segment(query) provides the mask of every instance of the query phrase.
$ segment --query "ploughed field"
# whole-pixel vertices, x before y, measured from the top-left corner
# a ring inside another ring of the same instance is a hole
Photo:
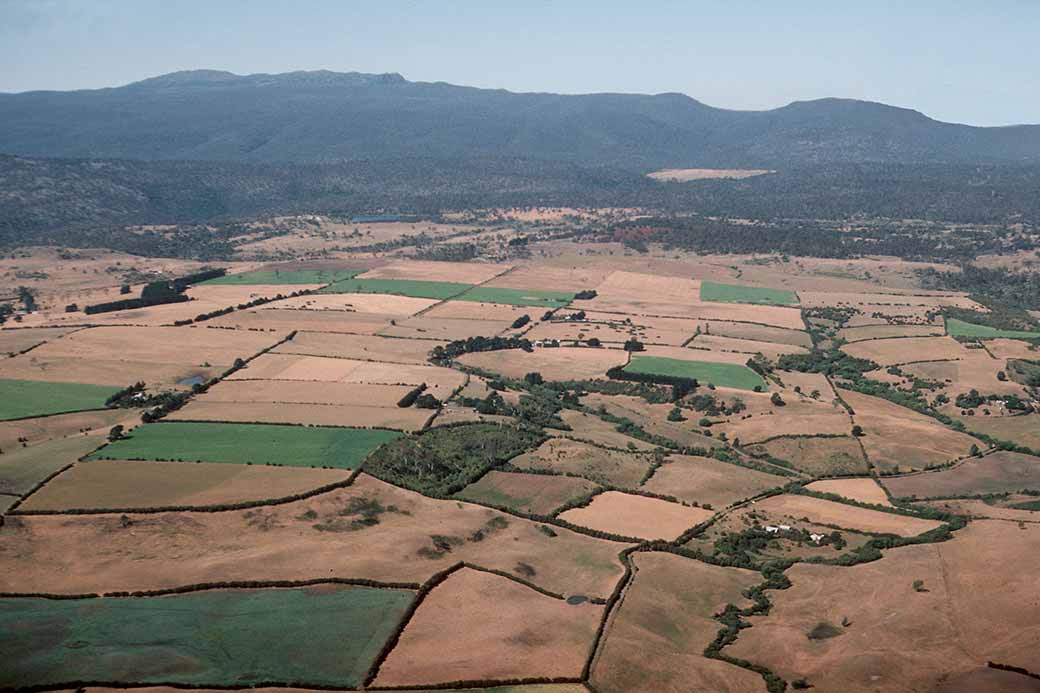
[[[543,240],[538,229],[592,216],[501,210],[481,221],[510,228],[373,221],[335,227],[328,237],[298,229],[286,237],[242,238],[237,257],[296,256],[292,261],[234,261],[223,274],[182,262],[132,258],[155,272],[205,272],[181,287],[188,300],[88,313],[64,305],[121,300],[120,283],[79,272],[40,296],[40,309],[0,328],[0,689],[158,688],[485,691],[489,693],[575,693],[586,691],[968,690],[981,685],[1026,686],[1040,670],[1036,646],[1040,607],[1029,590],[1040,522],[1040,459],[1031,422],[1040,415],[1029,378],[1040,365],[1029,332],[1001,328],[967,295],[913,287],[899,261],[697,257],[680,251],[635,256],[618,244]],[[446,256],[494,236],[498,251],[466,262],[411,258]]]

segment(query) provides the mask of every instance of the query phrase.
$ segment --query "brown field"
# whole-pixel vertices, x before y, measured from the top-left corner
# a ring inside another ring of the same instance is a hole
[[[351,487],[292,503],[251,510],[206,513],[174,512],[129,516],[133,527],[121,530],[119,515],[9,517],[4,527],[4,550],[0,552],[0,591],[66,593],[159,589],[210,581],[297,580],[334,577],[367,578],[384,581],[420,581],[462,560],[515,574],[517,563],[526,563],[536,570],[539,585],[548,590],[606,598],[623,572],[616,556],[622,545],[559,529],[555,538],[544,535],[535,523],[471,504],[429,499],[361,474]],[[432,546],[430,534],[468,538],[495,517],[505,517],[509,525],[477,542],[464,541],[439,557],[423,557],[418,550]],[[353,498],[396,506],[399,512],[384,512],[375,526],[351,531],[349,519],[340,514]]]
[[[1040,350],[1031,344],[1022,340],[1010,339],[1001,339],[986,340],[985,345],[986,349],[993,357],[1002,362],[1014,358],[1018,359],[1035,360],[1040,359]]]
[[[716,509],[721,509],[736,501],[753,496],[768,489],[787,484],[788,478],[769,474],[703,457],[680,455],[672,455],[643,486],[645,490],[662,495],[673,496],[688,502],[711,506]]]
[[[335,332],[353,334],[375,334],[388,325],[389,321],[398,317],[394,315],[340,311],[320,311],[280,309],[262,306],[257,308],[239,311],[207,321],[208,325],[234,328],[241,331],[248,330],[265,330],[286,333],[297,330],[321,332]]]
[[[857,327],[845,328],[839,331],[838,336],[851,343],[866,340],[896,338],[927,337],[940,336],[944,335],[944,328],[940,325],[889,325],[868,325]]]
[[[80,435],[54,439],[25,448],[17,447],[5,450],[0,457],[0,494],[19,496],[27,493],[49,476],[100,446],[104,440],[98,431],[91,435]]]
[[[943,523],[937,521],[899,515],[801,495],[778,495],[756,502],[755,506],[767,512],[784,515],[795,521],[804,517],[811,522],[874,533],[889,533],[904,536],[914,536],[938,527]]]
[[[773,373],[784,383],[785,388],[792,391],[786,395],[789,399],[798,396],[793,391],[795,387],[800,387],[803,397],[809,397],[814,390],[820,392],[819,401],[824,402],[831,402],[836,396],[834,390],[826,376],[819,374],[790,371],[777,371]]]
[[[985,394],[1015,394],[1022,396],[1024,387],[1010,380],[1000,381],[996,374],[1006,368],[1006,362],[992,358],[982,350],[965,350],[965,355],[957,361],[942,361],[931,363],[919,363],[902,368],[906,373],[942,381],[949,380],[953,383],[947,386],[947,394],[954,400],[957,393],[966,392],[974,388]]]
[[[523,289],[543,289],[578,292],[586,289],[595,288],[609,274],[609,270],[586,263],[580,265],[569,265],[565,267],[556,267],[532,264],[515,267],[512,271],[499,276],[488,282],[488,286]]]
[[[628,353],[615,349],[579,348],[556,348],[536,348],[531,353],[518,350],[470,353],[460,357],[458,361],[466,365],[501,374],[513,378],[523,378],[527,373],[538,372],[548,381],[561,381],[603,378],[610,367],[626,364]]]
[[[425,383],[430,393],[443,400],[466,381],[465,374],[451,369],[428,365],[416,365],[385,363],[339,358],[330,358],[269,353],[257,358],[246,367],[231,375],[228,380],[276,380],[382,384],[415,386]]]
[[[56,312],[48,314],[36,314],[32,322],[43,325],[60,326],[126,326],[149,327],[172,326],[175,322],[194,319],[198,315],[224,309],[230,305],[225,302],[216,302],[205,300],[191,300],[191,301],[89,315],[82,313],[74,313]]]
[[[129,424],[138,422],[140,415],[137,410],[111,409],[65,414],[39,418],[0,422],[0,450],[7,452],[21,445],[18,439],[24,439],[29,446],[52,439],[59,439],[84,436],[84,431],[94,434],[107,433],[111,427],[118,423]]]
[[[20,356],[0,361],[0,377],[63,382],[78,382],[121,386],[144,380],[149,386],[169,386],[184,378],[199,374],[205,377],[213,377],[232,365],[236,357],[247,358],[277,341],[277,335],[196,328],[172,328],[106,327],[78,331]]]
[[[602,693],[620,693],[630,691],[651,691],[663,693],[684,693],[692,690],[739,693],[764,690],[763,680],[758,674],[721,661],[703,657],[704,648],[715,638],[721,625],[712,617],[730,604],[743,607],[749,604],[742,592],[762,581],[755,571],[720,567],[666,553],[633,553],[636,574],[612,622],[593,667],[591,681]]]
[[[854,307],[862,312],[851,317],[846,324],[846,329],[870,326],[897,324],[935,325],[942,326],[941,319],[936,319],[932,314],[937,309],[929,306],[900,306],[869,304],[861,304]]]
[[[856,440],[850,437],[781,437],[753,446],[752,450],[756,452],[760,449],[774,457],[790,462],[795,467],[810,474],[823,476],[835,474],[868,473],[869,467]]]
[[[970,309],[978,309],[979,305],[964,294],[949,292],[906,292],[893,290],[889,293],[867,293],[826,291],[822,292],[806,291],[798,292],[802,305],[806,307],[835,306],[841,305],[858,307],[865,305],[888,307],[925,306],[933,307],[948,306]]]
[[[855,357],[872,360],[882,366],[887,366],[922,361],[931,361],[964,358],[966,351],[960,343],[949,337],[909,337],[907,338],[882,339],[863,341],[845,345],[841,350]]]
[[[692,338],[698,325],[697,321],[674,318],[666,318],[589,312],[585,321],[555,321],[538,323],[527,335],[532,340],[548,339],[571,340],[585,340],[594,337],[603,342],[623,342],[635,337],[645,344],[680,346]],[[571,315],[570,311],[566,308],[557,314],[561,315]]]
[[[259,285],[203,284],[189,287],[185,293],[194,299],[227,307],[246,303],[259,298],[274,298],[280,294],[286,296],[295,292],[320,289],[324,284]],[[286,298],[286,301],[299,300]],[[279,306],[285,305],[279,302]]]
[[[1009,507],[993,502],[988,502],[977,499],[939,499],[916,503],[915,505],[934,508],[942,511],[978,519],[990,519],[1008,521],[1019,523],[1035,523],[1040,522],[1040,512]],[[1033,501],[1035,497],[1012,494],[1005,499],[1001,499],[999,503]]]
[[[572,410],[562,410],[559,415],[573,430],[558,432],[551,430],[546,431],[549,435],[562,437],[624,451],[652,451],[656,446],[638,439],[623,434],[617,431],[615,425],[608,422],[596,416]]]
[[[775,172],[770,170],[732,169],[694,169],[665,169],[646,174],[647,176],[656,180],[682,182],[711,179],[740,179],[769,174]]]
[[[787,405],[780,407],[773,406],[767,393],[744,393],[742,399],[747,405],[747,410],[729,417],[713,427],[726,432],[730,440],[739,438],[743,445],[780,436],[805,435],[848,435],[852,425],[844,408],[821,397],[819,401],[791,394],[783,398]]]
[[[638,353],[652,356],[683,360],[706,361],[716,363],[728,363],[740,365],[745,365],[751,354],[738,353],[702,348],[694,342],[687,347],[679,347],[652,345],[647,346],[644,351]]]
[[[393,363],[408,363],[425,364],[430,351],[436,346],[447,344],[441,341],[408,339],[367,335],[351,335],[301,331],[290,341],[280,345],[273,350],[274,353],[294,354],[372,360]]]
[[[774,343],[727,337],[701,333],[688,345],[695,349],[703,348],[726,352],[736,352],[748,355],[760,353],[769,359],[774,361],[784,354],[792,354],[807,353],[807,349],[799,346],[778,344]]]
[[[0,329],[0,354],[14,354],[48,341],[54,341],[77,328],[25,328],[23,329]]]
[[[835,691],[862,690],[897,693],[913,690],[930,691],[944,678],[985,667],[988,659],[1034,671],[1040,668],[1040,627],[1035,618],[1035,609],[1023,607],[1035,604],[1035,571],[1040,541],[1040,526],[1009,531],[1006,522],[976,521],[956,533],[954,540],[938,544],[913,546],[887,551],[884,559],[852,567],[800,564],[787,571],[792,588],[768,593],[774,604],[767,616],[749,618],[752,624],[725,653],[767,666],[788,681],[804,677],[818,690]],[[805,635],[819,623],[839,624],[844,617],[851,623],[838,637],[813,641]],[[911,584],[914,579],[922,580],[927,592],[915,592]],[[1008,570],[1008,557],[1021,557],[1014,570]]]
[[[679,423],[667,421],[666,416],[673,407],[669,404],[651,404],[640,398],[631,396],[610,396],[593,393],[582,397],[582,403],[597,410],[602,406],[610,414],[631,420],[649,433],[667,438],[684,446],[710,448],[720,445],[715,439],[703,435],[695,431],[693,423],[688,421]],[[691,417],[691,413],[686,411],[686,416]]]
[[[485,320],[450,318],[429,318],[425,314],[396,321],[395,325],[386,326],[377,332],[384,336],[391,337],[449,341],[479,336],[495,336],[510,328],[511,321]]]
[[[555,475],[491,471],[476,482],[469,485],[455,496],[461,499],[507,507],[525,512],[547,515],[571,499],[585,495],[597,488],[595,484],[584,479]]]
[[[486,321],[507,321],[511,323],[521,316],[527,315],[536,321],[545,311],[537,307],[523,306],[517,306],[493,303],[482,303],[470,301],[450,300],[442,302],[424,313],[424,318],[456,320],[460,319]]]
[[[410,316],[437,304],[437,300],[385,294],[333,294],[318,294],[285,299],[274,306],[280,309],[288,309],[322,311],[342,311],[366,314],[372,313],[382,316]]]
[[[235,253],[243,257],[263,257],[285,254],[296,257],[320,257],[330,251],[348,251],[353,248],[401,240],[410,237],[424,236],[442,238],[470,230],[470,226],[437,224],[430,222],[339,223],[327,219],[321,219],[317,227],[307,225],[292,230],[286,234],[252,242],[246,242],[236,246]],[[350,258],[355,267],[366,266]]]
[[[867,435],[859,439],[872,463],[883,470],[902,469],[918,469],[966,456],[974,443],[983,449],[986,445],[967,435],[947,428],[934,419],[899,406],[882,399],[843,390],[840,395],[854,409],[854,421],[862,427]]]
[[[892,505],[884,491],[873,478],[860,478],[858,479],[834,479],[817,481],[807,485],[807,489],[818,492],[834,494],[863,503],[887,506]]]
[[[801,331],[804,326],[800,326],[795,329],[789,329],[749,323],[735,322],[729,322],[722,320],[713,320],[705,324],[705,334],[757,341],[771,342],[779,344],[788,344],[808,348],[812,347],[812,340],[807,332]]]
[[[980,458],[971,458],[953,468],[899,477],[889,477],[882,480],[893,496],[927,498],[1001,493],[1025,490],[1040,490],[1040,458],[1008,451],[997,451]]]
[[[971,431],[989,435],[1002,440],[1007,440],[1040,451],[1040,414],[1029,414],[1018,416],[973,416],[957,417]]]
[[[218,403],[247,403],[264,402],[298,404],[352,405],[370,407],[396,407],[398,401],[414,387],[407,385],[391,385],[364,383],[355,383],[246,380],[225,380],[194,398],[193,402]]]
[[[431,684],[458,681],[489,681],[541,677],[579,677],[593,643],[604,607],[587,603],[571,605],[564,600],[547,596],[509,579],[481,571],[463,568],[433,589],[420,605],[403,631],[398,642],[380,668],[374,683],[379,686]]]
[[[565,438],[550,438],[537,449],[514,458],[509,462],[518,469],[541,469],[581,476],[597,483],[632,488],[638,486],[649,468],[651,458],[644,453],[620,452]]]
[[[596,496],[589,505],[564,512],[558,517],[574,524],[605,532],[648,540],[655,539],[673,540],[686,530],[710,518],[712,511],[682,505],[652,498],[614,491],[608,491]]]
[[[208,463],[97,460],[79,463],[49,482],[40,490],[30,496],[20,507],[25,510],[116,509],[182,506],[204,506],[248,502],[295,495],[347,480],[350,471]]]
[[[230,404],[225,402],[195,401],[168,415],[167,420],[197,421],[285,423],[330,426],[372,428],[387,428],[405,431],[421,430],[433,416],[436,411],[427,409],[370,406],[360,405],[299,404],[288,406],[282,403],[256,402]]]
[[[357,278],[364,279],[375,278],[449,282],[475,284],[480,284],[510,269],[509,265],[474,263],[419,261],[395,261],[360,274]]]

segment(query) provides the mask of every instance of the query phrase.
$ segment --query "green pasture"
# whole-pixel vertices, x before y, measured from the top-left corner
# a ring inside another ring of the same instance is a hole
[[[572,301],[574,297],[574,292],[566,292],[508,288],[500,287],[476,286],[460,296],[455,300],[504,304],[519,306],[533,306],[551,309],[563,307]]]
[[[706,281],[701,282],[700,297],[701,301],[786,306],[798,305],[799,301],[796,294],[789,290],[755,287]]]
[[[89,384],[0,379],[0,420],[7,420],[61,413],[104,408],[106,400],[122,388]]]
[[[226,275],[205,281],[203,285],[283,285],[306,284],[327,284],[338,281],[350,279],[364,270],[275,270],[273,271],[257,271]]]
[[[324,293],[364,293],[385,294],[442,300],[458,295],[473,285],[464,283],[391,279],[359,279],[349,278],[338,282],[321,290]]]
[[[266,464],[301,467],[355,468],[377,447],[400,436],[399,432],[380,429],[363,429],[231,423],[163,422],[135,427],[126,437],[106,446],[93,455],[90,459],[134,459]]]
[[[766,383],[759,374],[746,366],[736,364],[689,360],[684,360],[661,357],[633,355],[631,362],[623,369],[629,372],[653,375],[693,378],[702,384],[712,383],[716,386],[752,390],[757,386],[766,390]]]
[[[954,318],[946,318],[945,322],[947,334],[954,337],[964,337],[984,339],[1005,338],[1013,339],[1040,340],[1040,332],[998,329],[984,325],[980,325],[967,322]]]

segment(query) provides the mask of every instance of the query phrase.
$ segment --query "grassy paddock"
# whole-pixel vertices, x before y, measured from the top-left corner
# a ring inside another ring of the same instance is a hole
[[[258,424],[175,422],[164,422],[137,427],[125,438],[108,445],[92,455],[90,459],[135,459],[267,464],[302,467],[327,467],[353,470],[377,447],[400,436],[399,432],[376,429],[327,428]]]
[[[203,282],[206,285],[283,285],[306,284],[323,284],[350,279],[358,274],[363,270],[275,270],[273,271],[259,271],[225,275]]]
[[[456,299],[466,301],[505,304],[519,306],[535,306],[549,308],[558,308],[567,305],[574,297],[574,292],[546,291],[482,286],[478,286],[471,289]]]
[[[625,371],[650,375],[673,376],[695,379],[702,384],[710,383],[717,386],[751,390],[758,386],[765,390],[767,384],[756,372],[743,365],[690,360],[684,360],[661,357],[633,355],[631,362],[624,368]]]
[[[104,408],[107,399],[122,388],[89,384],[0,379],[0,420],[6,420],[93,409]]]
[[[322,289],[322,293],[364,293],[398,295],[418,298],[437,299],[446,299],[465,291],[471,284],[448,282],[390,279],[351,279],[336,282],[332,285]]]
[[[954,337],[963,337],[987,339],[1002,338],[1036,340],[1040,340],[1040,332],[998,329],[984,325],[980,325],[967,322],[954,318],[946,318],[945,322],[947,334]]]
[[[786,306],[797,306],[799,302],[795,293],[787,290],[746,286],[720,283],[702,280],[700,294],[701,301]]]
[[[303,589],[214,590],[157,597],[69,599],[14,598],[0,599],[0,655],[6,663],[0,670],[0,687],[20,687],[86,680],[134,683],[178,683],[187,685],[244,686],[261,682],[297,682],[350,689],[358,685],[414,597],[408,590],[354,587],[326,587]]]

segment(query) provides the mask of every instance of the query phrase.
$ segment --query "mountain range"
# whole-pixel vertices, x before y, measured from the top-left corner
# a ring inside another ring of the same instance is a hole
[[[1026,163],[1040,161],[1040,125],[977,127],[936,121],[916,111],[871,102],[832,98],[797,102],[771,111],[737,111],[712,107],[678,92],[653,95],[523,93],[407,80],[399,74],[340,73],[325,71],[240,76],[224,71],[196,70],[168,74],[115,88],[72,91],[39,91],[0,95],[0,153],[39,157],[222,161],[256,163],[324,163],[421,158],[519,157],[644,172],[662,168],[730,167],[775,168],[796,165],[859,163]]]

